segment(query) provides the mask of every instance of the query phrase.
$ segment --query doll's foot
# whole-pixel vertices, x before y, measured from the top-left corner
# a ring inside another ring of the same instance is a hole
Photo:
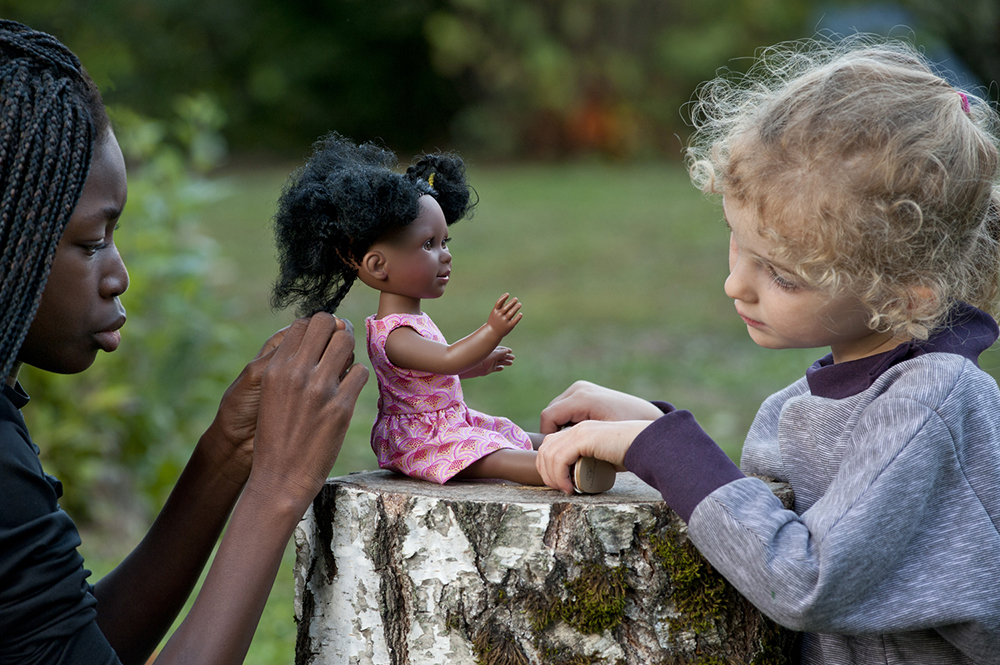
[[[595,494],[605,492],[614,486],[616,478],[616,471],[614,466],[609,462],[592,457],[581,457],[574,465],[572,469],[572,477],[574,489],[579,493],[586,494]]]

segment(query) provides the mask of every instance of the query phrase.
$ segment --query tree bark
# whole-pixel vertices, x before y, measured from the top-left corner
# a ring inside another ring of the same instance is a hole
[[[296,531],[296,665],[347,664],[373,665],[552,664],[556,665],[686,663],[787,663],[794,635],[767,620],[716,573],[687,540],[685,524],[664,503],[658,493],[627,472],[619,475],[614,489],[602,495],[569,497],[557,491],[489,481],[453,481],[441,486],[379,470],[329,480]],[[790,487],[774,483],[774,491],[791,506]]]

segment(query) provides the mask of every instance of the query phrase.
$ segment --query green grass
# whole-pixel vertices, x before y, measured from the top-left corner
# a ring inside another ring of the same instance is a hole
[[[691,410],[706,429],[734,459],[758,406],[766,396],[801,376],[822,350],[767,351],[754,345],[722,289],[727,270],[727,234],[718,204],[705,200],[690,184],[680,164],[615,165],[581,164],[469,168],[470,180],[481,198],[474,217],[452,227],[453,276],[445,297],[423,304],[450,341],[460,338],[481,325],[498,295],[508,290],[524,302],[524,319],[505,342],[516,351],[516,364],[499,374],[462,383],[468,404],[482,411],[511,418],[527,429],[537,429],[540,409],[577,379],[585,379],[652,399],[664,399]],[[226,296],[234,301],[233,315],[244,331],[242,354],[249,360],[271,332],[293,320],[292,312],[271,312],[267,295],[276,270],[269,223],[282,183],[293,165],[232,171],[220,177],[230,185],[230,195],[204,212],[204,230],[219,241],[224,259],[217,272]],[[290,546],[246,663],[263,665],[293,662],[295,627],[292,618],[292,550]],[[377,391],[373,375],[361,397],[333,476],[377,467],[368,442],[376,409]],[[363,320],[375,310],[378,295],[359,283],[338,311],[359,330],[357,358],[365,363]],[[1000,351],[995,349],[982,356],[983,367],[1000,377]]]

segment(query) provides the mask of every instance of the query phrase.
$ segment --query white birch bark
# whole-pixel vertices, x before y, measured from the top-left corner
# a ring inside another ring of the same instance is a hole
[[[331,479],[296,530],[295,608],[299,631],[295,665],[472,665],[607,663],[633,665],[652,663],[785,663],[791,635],[766,620],[718,576],[688,543],[684,523],[664,505],[658,493],[627,472],[619,475],[615,489],[602,495],[569,497],[557,491],[493,482],[451,482],[442,486],[380,471]],[[774,491],[790,502],[790,490],[775,483]]]

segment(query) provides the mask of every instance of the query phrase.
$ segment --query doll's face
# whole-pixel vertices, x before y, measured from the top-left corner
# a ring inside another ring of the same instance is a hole
[[[452,258],[447,246],[449,240],[447,224],[440,206],[432,196],[424,195],[419,200],[420,212],[416,219],[397,233],[374,244],[365,259],[373,255],[380,257],[381,266],[374,271],[377,281],[373,282],[363,277],[363,281],[381,291],[418,299],[438,298],[443,294],[450,278]]]

